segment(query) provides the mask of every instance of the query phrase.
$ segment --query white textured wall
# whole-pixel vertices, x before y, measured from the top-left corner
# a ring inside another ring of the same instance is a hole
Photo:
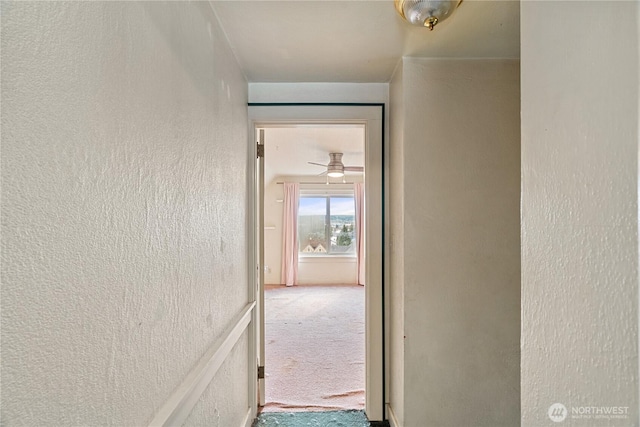
[[[515,426],[520,420],[519,400],[520,274],[520,240],[519,217],[520,173],[519,62],[512,60],[436,60],[405,58],[402,70],[403,135],[391,144],[401,143],[404,233],[397,244],[404,244],[404,409],[402,415],[405,427],[438,426]],[[399,339],[392,339],[392,345],[398,345]]]
[[[266,83],[254,82],[249,84],[249,101],[253,103],[278,103],[288,102],[311,103],[386,103],[388,99],[388,83]]]
[[[247,368],[247,355],[249,351],[249,331],[246,330],[236,344],[217,372],[215,377],[204,392],[184,423],[182,427],[228,427],[243,427],[243,416],[248,406],[247,389],[249,379]]]
[[[247,150],[247,85],[206,3],[62,2],[4,2],[2,8],[2,425],[145,425],[231,320],[247,301],[246,192]],[[247,411],[246,339],[226,362],[234,371],[224,371],[214,379],[209,396],[227,396],[202,402],[190,420],[194,425],[238,426]]]
[[[390,129],[391,139],[389,145],[390,182],[389,191],[390,221],[390,248],[393,254],[390,260],[390,281],[388,285],[389,327],[389,359],[388,364],[389,392],[388,399],[390,410],[390,417],[396,417],[393,421],[398,423],[397,427],[404,426],[404,386],[405,382],[404,357],[404,239],[405,232],[404,221],[404,206],[405,200],[404,185],[404,142],[403,138],[405,109],[404,104],[403,61],[400,61],[390,83]]]
[[[638,333],[638,114],[639,91],[638,44],[639,6],[637,2],[583,2],[524,2],[521,9],[522,57],[522,425],[529,426],[553,425],[546,413],[551,403],[563,403],[571,412],[573,407],[596,406],[629,407],[626,419],[610,420],[569,419],[564,422],[572,426],[639,426]]]

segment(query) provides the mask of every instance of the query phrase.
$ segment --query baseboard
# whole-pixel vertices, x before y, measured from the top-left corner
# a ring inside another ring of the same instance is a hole
[[[385,420],[386,421],[370,421],[370,426],[373,427],[390,427],[389,422]]]
[[[388,403],[387,406],[387,412],[389,420],[389,423],[390,427],[402,427],[398,421],[390,405]]]

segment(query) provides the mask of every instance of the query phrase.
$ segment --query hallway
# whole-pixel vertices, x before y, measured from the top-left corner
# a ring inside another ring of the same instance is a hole
[[[371,150],[365,141],[365,183],[379,182],[382,192],[366,191],[368,237],[366,255],[379,280],[367,272],[366,339],[380,351],[366,351],[366,380],[366,413],[372,424],[388,422],[393,427],[451,426],[488,427],[543,427],[555,424],[554,409],[566,408],[562,415],[582,415],[586,408],[624,408],[624,418],[602,421],[601,426],[640,426],[638,181],[640,112],[640,1],[464,1],[455,15],[432,31],[405,23],[390,0],[353,1],[45,2],[8,0],[1,3],[1,217],[1,425],[250,427],[257,416],[259,387],[279,380],[268,359],[266,382],[257,350],[262,311],[257,275],[266,271],[256,262],[257,207],[255,202],[258,111],[271,108],[295,110],[296,115],[272,115],[263,121],[287,123],[319,105],[315,122],[366,124]],[[268,393],[280,406],[334,408],[359,388],[333,380],[334,389],[303,398]],[[309,387],[327,378],[318,362],[300,376]],[[341,335],[332,334],[336,342],[316,348],[319,338],[301,347],[314,355],[332,352]],[[326,151],[299,158],[328,167]],[[562,425],[592,427],[588,419],[572,417]],[[361,360],[352,351],[346,361],[356,374]],[[287,337],[306,336],[305,323],[291,322],[300,331]],[[312,307],[324,316],[329,308],[314,301]],[[284,201],[275,196],[265,201],[279,207]],[[263,223],[273,233],[279,222]]]

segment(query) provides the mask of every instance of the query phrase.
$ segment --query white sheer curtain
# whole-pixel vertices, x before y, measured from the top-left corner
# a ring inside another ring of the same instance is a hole
[[[365,285],[365,226],[364,203],[364,183],[355,183],[354,193],[356,224],[356,244],[357,266],[358,272],[357,276],[358,284]]]
[[[300,192],[298,183],[284,183],[283,229],[282,252],[281,283],[287,286],[292,286],[297,283],[298,269],[298,235],[297,230],[299,198]]]

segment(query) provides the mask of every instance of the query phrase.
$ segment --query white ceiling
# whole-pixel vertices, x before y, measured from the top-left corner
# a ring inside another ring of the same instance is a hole
[[[344,152],[343,159],[344,166],[364,166],[364,147],[365,131],[363,126],[355,125],[308,125],[304,126],[269,128],[265,128],[265,182],[269,183],[280,176],[309,176],[311,181],[323,181],[327,178],[317,175],[327,170],[321,166],[309,165],[308,161],[324,164],[329,162],[329,152]],[[346,172],[346,175],[355,174],[362,175],[355,172]]]
[[[464,0],[458,10],[447,20],[437,25],[434,31],[409,25],[398,16],[391,0],[210,0],[243,71],[250,82],[388,82],[402,56],[445,58],[519,58],[519,16],[520,4],[518,0]],[[266,183],[279,176],[314,176],[323,171],[321,167],[307,165],[308,161],[327,164],[329,152],[344,152],[344,165],[364,165],[364,131],[357,127],[304,127],[267,128],[266,153]]]
[[[519,58],[519,0],[465,0],[454,14],[431,31],[405,23],[396,13],[392,0],[210,0],[246,77],[251,82],[388,82],[401,56],[468,58]]]

